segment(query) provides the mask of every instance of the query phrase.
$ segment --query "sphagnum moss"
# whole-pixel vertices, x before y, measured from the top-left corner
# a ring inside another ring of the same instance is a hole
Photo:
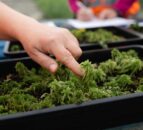
[[[132,50],[125,52],[121,52],[116,49],[113,49],[111,59],[110,59],[99,64],[94,65],[88,60],[81,63],[81,67],[85,69],[85,75],[81,78],[76,76],[68,69],[61,64],[56,74],[53,75],[46,70],[42,68],[37,69],[35,68],[29,70],[23,63],[19,62],[15,65],[16,74],[12,74],[2,81],[0,83],[0,114],[8,114],[12,113],[30,111],[38,109],[47,108],[61,105],[66,104],[74,104],[72,103],[78,104],[87,101],[97,99],[129,94],[130,93],[139,92],[143,92],[143,64],[142,60],[138,57],[136,52]]]
[[[108,45],[107,44],[111,42],[117,42],[123,40],[124,38],[120,36],[118,36],[113,33],[112,32],[105,29],[98,29],[94,31],[92,31],[84,29],[75,29],[71,30],[71,31],[75,37],[80,41],[78,42],[84,43],[82,42],[87,43],[92,43],[96,44],[97,43],[101,45],[101,47],[106,48],[108,48]]]

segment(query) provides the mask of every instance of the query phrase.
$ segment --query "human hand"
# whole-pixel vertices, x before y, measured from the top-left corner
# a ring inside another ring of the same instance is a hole
[[[87,8],[80,8],[77,13],[77,19],[81,20],[82,21],[89,21],[93,19],[94,17],[94,15],[91,9]]]
[[[46,54],[51,54],[55,56],[56,59],[64,64],[76,74],[80,76],[83,75],[83,71],[82,71],[80,66],[76,60],[81,54],[82,52],[80,48],[77,40],[67,29],[55,27],[51,27],[47,25],[42,24],[32,18],[18,12],[12,9],[4,4],[0,2],[0,12],[4,12],[0,14],[0,38],[2,39],[17,40],[21,42],[24,48],[32,59],[34,60],[42,66],[50,71],[50,72],[55,73],[57,69],[58,65],[54,59],[53,59],[49,56]]]
[[[46,54],[51,54],[55,56],[57,60],[64,64],[70,69],[77,75],[82,76],[83,74],[83,72],[79,65],[77,61],[76,61],[82,53],[81,48],[80,50],[79,44],[77,40],[67,29],[55,27],[49,27],[48,25],[44,25],[37,22],[32,22],[32,23],[22,29],[24,31],[19,36],[20,41],[22,42],[23,46],[31,58],[42,66],[50,71],[50,72],[55,73],[57,69],[58,65],[57,65],[56,61]]]
[[[110,19],[116,17],[117,17],[117,12],[115,10],[111,9],[106,9],[104,10],[97,16],[101,19]]]

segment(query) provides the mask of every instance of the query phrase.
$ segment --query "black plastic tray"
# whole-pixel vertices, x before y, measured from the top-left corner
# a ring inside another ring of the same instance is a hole
[[[120,40],[122,41],[111,42],[107,43],[108,47],[108,48],[113,47],[125,46],[124,45],[124,44],[128,45],[133,44],[137,44],[134,42],[139,41],[141,41],[139,40],[143,41],[143,39],[141,35],[135,32],[129,30],[129,29],[121,27],[116,27],[113,26],[109,27],[99,27],[101,28],[112,32],[114,34],[118,36],[121,36],[125,38],[126,39]],[[92,47],[97,48],[103,48],[97,43],[84,43],[84,42],[80,44],[81,48],[84,50],[88,50],[92,48]],[[94,31],[98,29],[100,28],[90,28],[91,29],[87,29],[85,30],[89,31],[87,30]]]
[[[109,48],[116,47],[131,45],[138,44],[138,45],[141,44],[142,46],[143,42],[143,38],[139,35],[125,28],[121,27],[104,27],[102,28],[110,31],[119,36],[121,36],[125,37],[125,40],[121,41],[108,43],[108,46]],[[16,41],[9,41],[5,44],[4,51],[4,55],[11,58],[22,57],[28,56],[27,55],[27,53],[23,50],[15,52],[10,52],[10,47],[14,44],[19,44],[20,46],[20,42]],[[103,49],[98,43],[80,43],[80,46],[83,51],[94,49],[98,50]],[[94,31],[100,28],[91,28],[86,30]]]
[[[28,55],[24,49],[23,48],[20,42],[18,41],[7,41],[5,44],[4,48],[4,52],[3,50],[5,56],[12,58],[21,57],[27,57]],[[20,51],[16,51],[14,52],[10,51],[10,49],[13,45],[17,45],[20,46],[21,50]]]
[[[5,129],[13,129],[17,130],[22,129],[28,130],[32,129],[37,130],[41,129],[42,130],[58,130],[56,129],[63,130],[71,129],[78,130],[89,130],[93,129],[97,130],[101,130],[105,128],[108,128],[125,124],[142,121],[143,119],[143,93],[136,93],[128,95],[127,95],[108,98],[100,99],[95,100],[86,102],[79,105],[73,104],[69,105],[65,105],[52,108],[46,109],[37,110],[29,112],[25,112],[14,114],[4,116],[0,116],[0,129],[4,130]],[[13,71],[15,65],[17,61],[21,61],[29,67],[37,67],[39,66],[28,57],[26,58],[22,58],[6,60],[0,61],[0,65],[1,71],[0,76],[3,76]],[[106,49],[108,50],[100,51],[102,50],[98,51],[93,50],[84,52],[82,56],[79,60],[79,62],[84,60],[89,59],[93,62],[100,62],[106,60],[111,57],[110,56],[111,50]],[[143,50],[142,46],[132,46],[128,47],[124,47],[118,48],[122,51],[126,51],[130,49],[134,49],[138,53],[141,58],[143,58]]]
[[[143,38],[143,31],[142,32],[140,31],[134,30],[136,29],[131,28],[131,26],[128,27],[128,31],[130,31],[130,32],[135,34],[138,35]],[[143,30],[143,26],[140,26],[138,25],[140,29],[142,29]]]

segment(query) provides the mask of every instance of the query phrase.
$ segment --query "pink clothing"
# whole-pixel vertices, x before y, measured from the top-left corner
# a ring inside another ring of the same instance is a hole
[[[78,0],[68,0],[70,6],[72,11],[75,13],[77,13],[77,12],[79,8],[76,3]]]
[[[115,4],[114,2],[113,5],[110,6],[113,7],[119,14],[119,15],[123,16],[128,10],[132,5],[133,3],[137,1],[138,0],[116,0]],[[77,4],[75,3],[79,0],[68,0],[69,2],[69,6],[70,4],[71,10],[74,12],[72,13],[77,13],[77,12],[79,8]]]
[[[115,10],[119,12],[118,13],[122,16],[125,14],[132,5],[133,3],[137,1],[138,0],[116,0],[116,2],[112,5]]]

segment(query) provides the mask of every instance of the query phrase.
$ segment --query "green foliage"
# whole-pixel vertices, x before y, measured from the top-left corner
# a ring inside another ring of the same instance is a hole
[[[143,27],[141,27],[137,22],[136,24],[132,24],[129,28],[134,30],[135,31],[142,33],[143,33]]]
[[[117,49],[113,49],[111,59],[110,59],[99,64],[93,64],[88,60],[81,63],[81,67],[85,70],[85,75],[80,78],[76,76],[68,69],[63,65],[59,63],[59,68],[56,74],[50,74],[47,70],[42,68],[36,69],[34,68],[30,69],[26,67],[23,63],[19,62],[15,65],[16,73],[11,75],[8,75],[6,79],[0,82],[0,114],[7,114],[19,112],[29,111],[46,108],[53,107],[65,104],[71,104],[75,103],[78,104],[87,101],[97,99],[129,94],[130,93],[139,92],[143,92],[143,63],[137,55],[135,51],[131,50],[127,52],[121,52]]]
[[[111,74],[109,75],[113,74],[117,66],[117,63],[114,61],[110,59],[104,62],[100,63],[99,68],[105,72],[107,74]]]
[[[85,40],[85,36],[86,30],[84,29],[74,29],[70,31],[72,32],[71,33],[81,42],[83,42]]]
[[[115,77],[109,77],[107,82],[104,83],[104,86],[109,89],[115,91],[116,90],[118,92],[124,91],[122,92],[127,91],[132,91],[132,88],[129,86],[133,84],[133,82],[130,76],[125,74],[122,75],[118,75]]]
[[[115,42],[123,40],[123,37],[118,36],[114,34],[110,31],[108,31],[104,29],[98,29],[95,31],[89,31],[88,29],[88,31],[84,29],[75,29],[71,30],[71,31],[75,37],[80,41],[78,42],[91,43],[96,43],[100,44],[103,48],[107,48],[108,46],[107,44],[110,42]]]
[[[127,73],[132,74],[137,73],[137,72],[142,70],[143,68],[143,63],[137,56],[133,50],[128,51],[130,52],[124,53],[126,52],[121,53],[117,50],[115,48],[112,52],[112,57],[115,61],[117,63],[117,67],[116,68],[119,74],[120,73]]]
[[[12,45],[10,48],[11,53],[12,52],[15,52],[23,50],[21,46],[22,45]]]
[[[139,84],[138,82],[139,85],[137,87],[137,92],[143,92],[143,77],[139,78],[138,80]]]
[[[69,18],[73,17],[73,15],[70,10],[68,4],[67,0],[35,0],[35,1],[37,4],[40,10],[43,12],[44,18],[50,18],[54,19],[55,18]]]
[[[11,92],[13,88],[20,88],[21,85],[15,81],[11,80],[7,80],[3,81],[0,85],[0,95],[3,95]]]

